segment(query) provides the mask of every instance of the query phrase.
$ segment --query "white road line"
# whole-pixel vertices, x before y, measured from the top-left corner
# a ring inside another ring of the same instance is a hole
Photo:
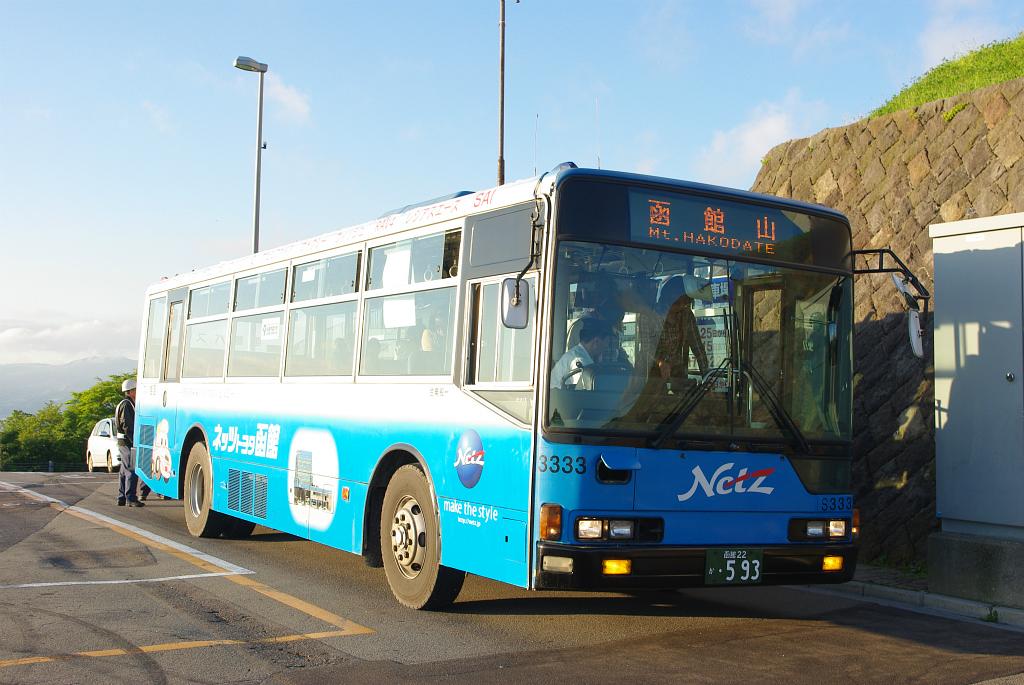
[[[0,488],[8,491],[20,493],[37,500],[58,505],[64,509],[74,511],[109,524],[129,531],[153,541],[193,556],[225,570],[222,575],[247,575],[255,572],[164,537],[152,532],[93,511],[74,505],[69,505],[62,501],[34,491],[6,482],[0,481]]]
[[[0,590],[9,589],[17,589],[83,585],[101,585],[130,584],[173,581],[180,580],[229,576],[239,574],[227,571],[219,573],[205,573],[156,578],[130,579],[106,580],[80,581],[47,582],[27,583],[22,584],[0,585]]]

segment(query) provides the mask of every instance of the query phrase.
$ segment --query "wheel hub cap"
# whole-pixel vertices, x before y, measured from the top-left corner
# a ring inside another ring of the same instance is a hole
[[[408,578],[415,578],[421,570],[426,548],[426,526],[422,511],[417,501],[412,497],[406,496],[400,501],[394,516],[391,528],[392,551],[400,571]]]

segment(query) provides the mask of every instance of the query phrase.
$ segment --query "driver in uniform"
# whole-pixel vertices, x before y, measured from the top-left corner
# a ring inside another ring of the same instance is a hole
[[[607,322],[597,318],[589,317],[583,319],[580,329],[579,343],[568,349],[554,365],[550,378],[550,387],[555,389],[564,388],[575,388],[581,377],[583,369],[602,360],[612,345],[617,339],[612,328]]]

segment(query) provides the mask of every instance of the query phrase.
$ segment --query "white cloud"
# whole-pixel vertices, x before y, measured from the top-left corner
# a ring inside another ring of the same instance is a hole
[[[266,79],[266,97],[278,106],[283,117],[295,123],[304,124],[310,119],[310,97],[293,86],[286,85],[274,72],[268,72]]]
[[[653,129],[642,129],[635,134],[630,148],[636,152],[635,158],[626,163],[626,170],[636,173],[652,175],[659,175],[662,165],[665,146],[659,133]]]
[[[806,4],[806,0],[750,0],[750,5],[753,12],[753,17],[749,25],[751,27],[759,27],[759,33],[769,34],[780,29],[788,29],[794,21],[801,6]]]
[[[169,134],[174,132],[174,126],[171,118],[167,110],[163,107],[147,100],[142,103],[142,107],[148,115],[153,126],[162,134]]]
[[[48,108],[40,106],[32,106],[23,110],[23,114],[25,118],[34,121],[50,121],[53,117],[53,111]]]
[[[418,124],[409,124],[402,127],[398,132],[400,139],[406,141],[418,141],[423,138],[422,125]]]
[[[634,162],[632,171],[639,174],[656,175],[660,164],[660,160],[655,158],[643,158]]]
[[[984,16],[986,9],[986,3],[968,0],[948,0],[935,5],[932,15],[918,39],[922,66],[925,70],[931,69],[944,61],[964,54],[982,45],[1007,36],[1007,28]]]
[[[678,4],[662,3],[641,15],[637,23],[632,39],[640,53],[657,68],[673,72],[677,71],[690,59],[693,41],[687,30],[687,22],[680,14]],[[643,5],[647,10],[650,5]]]
[[[812,25],[808,18],[822,15],[821,11],[812,13],[806,11],[810,0],[749,0],[750,11],[743,23],[743,32],[753,40],[765,44],[782,46],[789,49],[796,58],[812,57],[817,54],[847,40],[851,34],[849,22],[838,22],[833,18],[825,18]]]
[[[760,167],[761,160],[772,147],[795,137],[811,134],[820,128],[826,119],[826,106],[821,102],[808,102],[801,99],[798,90],[789,90],[783,101],[763,103],[750,112],[746,120],[727,130],[717,130],[712,134],[711,143],[699,151],[694,166],[696,172],[693,176],[706,182],[740,188],[750,188]]]
[[[830,47],[846,41],[850,35],[850,26],[846,22],[834,25],[828,22],[821,22],[810,29],[797,32],[792,41],[793,54],[798,57],[811,56],[830,49]]]
[[[32,322],[21,320],[0,320],[0,364],[19,363],[36,363],[59,364],[90,357],[135,357],[138,350],[140,330],[140,323],[92,319],[60,322]]]

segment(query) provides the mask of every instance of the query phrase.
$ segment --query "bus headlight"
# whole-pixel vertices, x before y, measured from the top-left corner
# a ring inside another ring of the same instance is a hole
[[[846,519],[833,519],[829,520],[814,520],[806,521],[804,530],[807,539],[820,538],[843,538],[847,537],[848,523]]]
[[[603,532],[603,521],[598,519],[579,519],[577,522],[577,539],[601,539]]]
[[[631,520],[613,520],[609,522],[609,537],[612,539],[630,539],[634,537],[634,522]]]

